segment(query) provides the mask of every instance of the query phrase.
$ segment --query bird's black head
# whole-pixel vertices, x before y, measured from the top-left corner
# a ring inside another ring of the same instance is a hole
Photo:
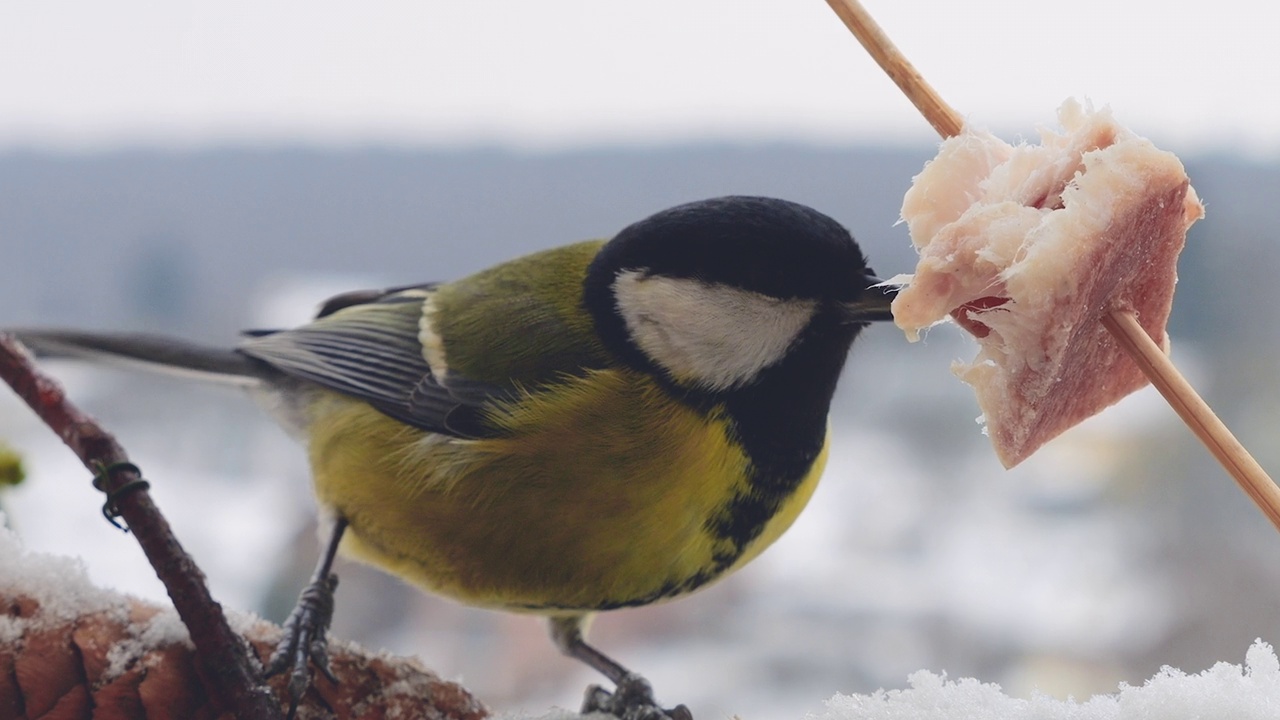
[[[695,202],[665,210],[625,228],[601,250],[590,267],[584,289],[585,302],[606,345],[629,364],[661,375],[678,387],[711,394],[740,390],[765,380],[795,354],[821,354],[830,366],[816,382],[832,388],[851,342],[866,322],[888,318],[889,295],[868,286],[877,282],[851,234],[832,218],[805,206],[772,198],[734,196]]]

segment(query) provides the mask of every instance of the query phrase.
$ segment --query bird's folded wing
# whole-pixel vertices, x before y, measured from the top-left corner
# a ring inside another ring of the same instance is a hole
[[[368,294],[327,308],[315,321],[294,329],[258,334],[243,341],[239,351],[269,364],[284,373],[365,401],[387,415],[420,429],[458,437],[486,437],[496,433],[483,419],[487,402],[511,396],[515,389],[471,380],[450,373],[447,385],[435,377],[424,356],[419,334],[424,303],[432,291],[429,286]]]

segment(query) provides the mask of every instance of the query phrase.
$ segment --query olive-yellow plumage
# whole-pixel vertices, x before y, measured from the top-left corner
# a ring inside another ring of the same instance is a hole
[[[332,558],[338,547],[411,582],[469,604],[550,615],[554,642],[615,681],[616,693],[593,692],[585,706],[637,720],[661,717],[644,680],[586,643],[582,631],[591,613],[676,597],[710,583],[754,558],[792,524],[813,493],[827,458],[827,412],[850,346],[867,323],[889,318],[889,302],[848,231],[828,217],[803,206],[769,198],[727,197],[678,206],[629,226],[610,240],[579,243],[521,257],[456,281],[342,295],[327,301],[314,321],[290,330],[256,332],[231,351],[149,336],[19,330],[18,337],[45,354],[122,358],[248,385],[306,442],[319,502],[333,522],[329,549],[288,624],[287,638],[269,664],[274,671],[292,667],[295,691],[305,689],[309,661],[324,667],[323,639],[332,607]]]
[[[554,379],[558,373],[573,373],[583,366],[604,366],[610,362],[597,334],[591,316],[582,310],[581,285],[589,266],[603,245],[603,241],[587,241],[524,256],[432,290],[431,311],[423,320],[446,356],[448,366],[476,381],[503,384],[517,378],[525,385]],[[513,328],[520,334],[521,343],[501,339]],[[494,328],[494,317],[505,319],[502,328]]]
[[[688,591],[716,578],[706,576],[718,553],[731,551],[730,542],[709,532],[705,519],[730,511],[727,500],[745,491],[748,457],[727,435],[725,426],[673,401],[648,377],[632,371],[602,370],[574,380],[554,396],[525,398],[495,413],[509,437],[448,442],[398,424],[364,404],[333,394],[316,401],[318,419],[310,430],[310,453],[318,498],[349,521],[348,552],[431,590],[471,604],[518,610],[590,610],[639,604]],[[751,559],[789,527],[810,496],[822,471],[823,455],[753,543],[724,572]]]

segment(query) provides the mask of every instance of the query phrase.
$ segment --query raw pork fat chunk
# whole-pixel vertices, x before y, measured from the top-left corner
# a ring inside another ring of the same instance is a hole
[[[920,257],[913,279],[892,304],[895,321],[914,341],[921,330],[950,316],[979,340],[980,352],[971,364],[955,363],[952,371],[974,388],[998,457],[1007,468],[1016,465],[1053,437],[1146,384],[1144,375],[1099,322],[1111,310],[1134,311],[1146,332],[1168,352],[1167,325],[1176,277],[1176,263],[1188,228],[1204,211],[1178,159],[1116,124],[1107,108],[1096,112],[1069,99],[1058,112],[1063,132],[1041,130],[1041,145],[1011,146],[987,133],[968,131],[943,143],[937,157],[925,166],[904,198],[902,213]]]

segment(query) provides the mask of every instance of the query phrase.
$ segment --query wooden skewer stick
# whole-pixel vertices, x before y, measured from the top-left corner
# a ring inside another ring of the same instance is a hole
[[[1103,316],[1103,324],[1137,363],[1152,383],[1192,431],[1276,527],[1280,530],[1280,489],[1177,369],[1169,358],[1143,329],[1132,312],[1113,311]]]
[[[1280,530],[1280,489],[1205,402],[1154,341],[1149,337],[1132,312],[1115,310],[1102,317],[1103,324],[1187,425],[1276,528]],[[827,2],[873,58],[938,132],[945,138],[959,134],[963,126],[963,118],[946,103],[893,44],[858,0],[827,0]]]
[[[857,0],[826,0],[830,6],[872,57],[942,137],[947,138],[957,135],[962,131],[964,123],[962,116],[944,101],[897,48]]]

